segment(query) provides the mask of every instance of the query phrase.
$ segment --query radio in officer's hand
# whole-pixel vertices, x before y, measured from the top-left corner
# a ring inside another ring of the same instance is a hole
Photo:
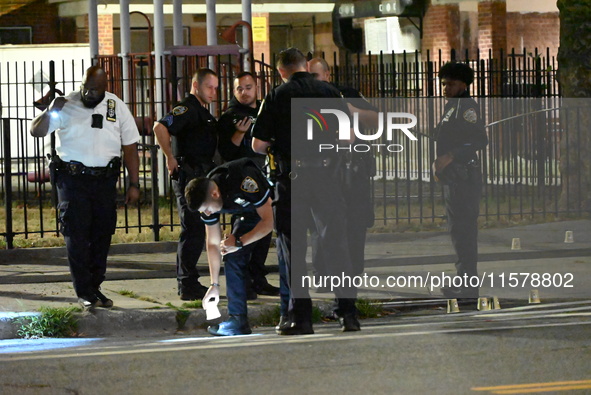
[[[94,128],[102,129],[103,127],[103,115],[101,114],[93,114],[92,117],[92,122],[91,127]]]

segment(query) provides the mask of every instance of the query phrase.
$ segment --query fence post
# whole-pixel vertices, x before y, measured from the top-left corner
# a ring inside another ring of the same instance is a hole
[[[14,233],[13,235],[12,218],[12,187],[11,154],[10,127],[10,119],[6,118],[2,118],[2,124],[3,144],[4,150],[3,154],[4,158],[4,174],[5,202],[6,224],[6,239],[7,249],[14,249],[13,241]]]
[[[152,186],[152,227],[154,235],[154,241],[156,242],[160,240],[159,237],[160,224],[159,217],[159,193],[158,164],[158,152],[159,146],[154,144],[155,145],[150,145],[150,155],[152,164],[151,168]]]

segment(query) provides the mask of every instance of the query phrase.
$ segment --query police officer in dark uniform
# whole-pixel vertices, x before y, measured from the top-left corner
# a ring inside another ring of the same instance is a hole
[[[199,215],[188,210],[184,195],[184,190],[189,181],[197,177],[203,177],[214,168],[213,158],[216,150],[217,141],[216,120],[205,107],[215,99],[218,86],[218,78],[215,72],[209,69],[201,68],[193,75],[190,94],[178,104],[164,117],[154,124],[154,132],[167,161],[167,165],[176,197],[181,229],[177,250],[177,276],[180,299],[185,300],[197,300],[202,298],[208,289],[199,283],[199,276],[196,266],[205,242],[205,227]]]
[[[139,197],[139,160],[137,146],[140,137],[133,116],[125,104],[115,95],[106,91],[107,75],[99,66],[92,66],[86,72],[80,90],[63,97],[57,97],[44,112],[33,120],[30,133],[35,137],[43,137],[53,131],[58,137],[57,156],[52,157],[51,170],[52,183],[57,188],[60,229],[65,239],[69,264],[75,291],[83,308],[89,310],[95,307],[112,307],[114,303],[99,290],[105,278],[107,258],[112,236],[116,228],[116,185],[120,175],[120,157],[122,149],[129,177],[126,203],[136,202]]]
[[[273,211],[271,205],[271,190],[268,181],[262,172],[250,158],[243,158],[217,167],[204,178],[193,179],[188,185],[185,192],[188,206],[191,210],[200,212],[206,225],[208,259],[212,284],[202,301],[206,310],[209,303],[217,303],[219,299],[219,276],[221,256],[224,260],[228,303],[229,319],[208,329],[211,334],[218,336],[226,336],[251,334],[247,316],[247,300],[246,287],[248,264],[257,242],[272,232],[273,222]],[[221,213],[232,214],[235,221],[232,227],[232,233],[222,240],[220,217]]]
[[[218,121],[218,150],[222,158],[226,161],[231,161],[246,157],[251,158],[262,170],[265,165],[266,156],[253,152],[251,145],[251,130],[259,111],[261,102],[257,98],[257,85],[254,76],[249,72],[241,72],[234,80],[234,96],[230,101],[227,109]],[[248,299],[253,300],[257,298],[257,294],[275,296],[279,295],[279,288],[269,284],[266,278],[268,272],[265,267],[265,263],[271,242],[272,234],[258,241],[252,248],[251,260],[248,264],[248,274],[251,280],[247,281],[248,289]],[[235,218],[230,222],[235,223]]]
[[[286,83],[272,90],[265,99],[253,130],[253,150],[265,154],[270,147],[278,161],[278,171],[274,204],[279,258],[279,263],[287,267],[280,273],[290,288],[289,306],[282,305],[282,319],[276,330],[279,335],[302,335],[314,333],[312,325],[312,305],[307,287],[302,287],[302,277],[307,275],[305,258],[306,248],[306,230],[309,225],[308,219],[312,216],[319,236],[318,249],[332,258],[323,262],[331,267],[326,269],[329,274],[343,273],[351,275],[351,263],[347,251],[345,204],[341,180],[338,173],[339,165],[337,156],[320,156],[317,151],[305,152],[298,148],[296,157],[292,157],[292,133],[302,133],[295,135],[297,143],[305,144],[305,127],[302,122],[292,131],[291,98],[341,98],[340,92],[330,85],[317,80],[307,71],[306,58],[298,49],[291,48],[281,52],[277,59],[277,68],[282,78]],[[356,331],[360,329],[355,307],[356,289],[336,288],[335,292],[338,302],[335,311],[343,331]],[[296,182],[300,191],[305,188],[307,194],[291,200],[292,187]],[[320,137],[335,142],[336,136],[324,132]],[[341,111],[349,113],[345,103],[341,102]]]
[[[458,258],[456,265],[457,276],[464,278],[461,286],[442,287],[442,293],[449,298],[471,299],[479,296],[478,288],[470,285],[469,278],[477,275],[477,241],[479,206],[481,194],[481,170],[477,152],[487,146],[488,140],[478,104],[469,96],[468,87],[474,80],[474,72],[468,65],[460,63],[447,63],[441,68],[439,75],[447,101],[442,119],[437,127],[436,136],[436,151],[437,157],[433,165],[434,176],[442,183],[448,221],[452,242]]]
[[[367,229],[373,226],[375,217],[371,196],[371,179],[375,174],[375,159],[371,152],[352,152],[347,154],[345,173],[345,189],[344,193],[347,204],[347,233],[349,245],[349,250],[354,274],[359,275],[363,273],[364,267],[364,254]],[[346,100],[350,110],[358,114],[361,127],[378,128],[378,109],[366,100],[360,92],[354,88],[337,86],[331,83],[338,89]],[[330,72],[327,62],[323,58],[317,57],[311,59],[308,63],[308,69],[318,80],[330,83]],[[327,292],[326,286],[317,290],[319,292]]]

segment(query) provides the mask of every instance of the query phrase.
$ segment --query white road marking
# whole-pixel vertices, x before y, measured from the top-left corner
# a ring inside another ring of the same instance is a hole
[[[376,333],[359,332],[346,334],[319,334],[293,337],[269,336],[264,335],[251,337],[253,341],[244,342],[214,341],[217,339],[231,339],[231,337],[225,338],[208,337],[213,341],[192,345],[179,346],[162,348],[154,348],[155,343],[144,345],[144,349],[138,348],[122,350],[80,352],[59,354],[54,353],[41,355],[28,355],[8,356],[0,358],[4,362],[34,360],[75,358],[97,356],[108,356],[170,352],[229,348],[240,347],[249,347],[265,345],[313,343],[327,341],[348,341],[395,337],[418,336],[459,333],[527,329],[591,325],[591,321],[581,322],[547,323],[511,326],[492,326],[484,328],[449,328],[408,332]],[[394,329],[399,328],[399,325],[381,326],[380,329],[392,327]]]

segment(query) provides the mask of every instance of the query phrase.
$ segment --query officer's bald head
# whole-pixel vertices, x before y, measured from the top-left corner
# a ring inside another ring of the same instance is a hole
[[[93,66],[88,68],[83,78],[81,88],[81,95],[83,104],[89,108],[94,108],[104,99],[107,85],[107,77],[105,72],[100,66]]]
[[[308,71],[315,76],[316,79],[327,82],[330,81],[330,70],[327,62],[323,58],[318,57],[311,59],[308,63]]]

